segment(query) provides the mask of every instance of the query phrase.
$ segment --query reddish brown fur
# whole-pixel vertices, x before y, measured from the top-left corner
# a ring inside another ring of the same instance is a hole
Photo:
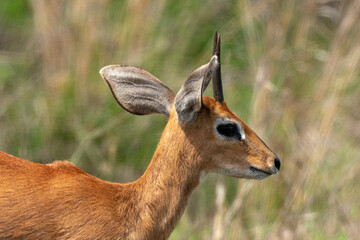
[[[227,164],[240,169],[248,169],[250,164],[267,171],[275,156],[252,131],[249,127],[227,108],[225,103],[220,104],[212,98],[204,97],[203,101],[204,107],[194,122],[183,127],[178,124],[176,113],[172,110],[171,116],[148,168],[142,177],[133,183],[121,184],[103,181],[86,173],[68,161],[61,162],[57,161],[47,165],[31,162],[0,152],[0,239],[6,239],[126,239],[167,239],[182,215],[190,195],[199,182],[201,171],[211,171],[216,172]],[[220,115],[240,122],[246,133],[248,140],[242,143],[225,143],[217,138],[214,131],[214,123]],[[236,177],[249,177],[240,175]]]

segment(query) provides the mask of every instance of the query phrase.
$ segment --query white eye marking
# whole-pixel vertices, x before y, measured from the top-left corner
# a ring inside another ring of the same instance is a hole
[[[240,141],[241,141],[245,140],[246,136],[242,127],[240,123],[231,119],[219,118],[218,118],[215,123],[215,132],[217,136],[227,141],[233,140],[236,139]]]

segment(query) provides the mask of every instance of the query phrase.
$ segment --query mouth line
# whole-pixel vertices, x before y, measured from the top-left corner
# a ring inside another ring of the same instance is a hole
[[[250,165],[249,169],[255,172],[259,172],[263,173],[267,175],[272,175],[272,173],[259,169],[251,166]]]

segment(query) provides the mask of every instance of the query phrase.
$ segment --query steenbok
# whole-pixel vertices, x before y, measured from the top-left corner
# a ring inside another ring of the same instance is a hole
[[[280,168],[280,161],[276,154],[240,119],[228,108],[223,98],[220,67],[220,37],[215,33],[213,55],[208,63],[195,70],[188,78],[178,93],[174,93],[158,79],[146,71],[137,67],[121,65],[111,65],[101,69],[100,74],[109,86],[117,102],[128,112],[141,115],[155,113],[162,113],[169,119],[156,150],[146,171],[137,181],[124,184],[107,182],[90,175],[68,161],[56,161],[50,164],[41,164],[28,161],[0,152],[0,239],[167,239],[180,219],[191,193],[199,183],[201,176],[209,172],[219,173],[238,178],[262,179],[278,172]],[[213,82],[214,98],[203,96],[203,92],[209,83],[211,78]]]

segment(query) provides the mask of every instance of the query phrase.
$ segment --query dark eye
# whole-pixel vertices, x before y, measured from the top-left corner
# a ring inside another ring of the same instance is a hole
[[[224,136],[232,138],[235,138],[241,141],[242,140],[241,135],[238,128],[236,124],[232,123],[225,123],[227,124],[222,124],[218,125],[216,129],[217,129],[218,133]]]

